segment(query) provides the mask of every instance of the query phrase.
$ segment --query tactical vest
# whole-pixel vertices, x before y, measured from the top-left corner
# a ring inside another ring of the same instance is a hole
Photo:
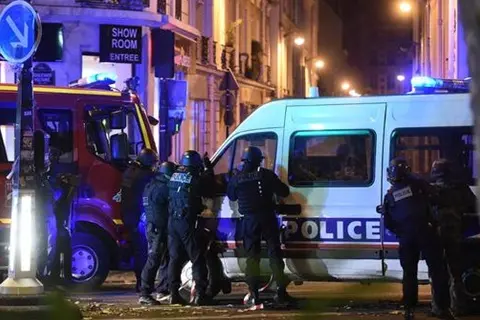
[[[181,218],[194,218],[203,211],[203,206],[199,188],[200,181],[200,177],[194,175],[189,172],[183,172],[177,171],[172,176],[168,184],[170,201],[169,206],[170,215],[174,218],[178,219]]]
[[[273,210],[273,194],[266,182],[264,173],[262,169],[258,168],[257,170],[247,172],[243,171],[237,175],[237,186],[238,204],[240,213],[244,215],[263,214]]]

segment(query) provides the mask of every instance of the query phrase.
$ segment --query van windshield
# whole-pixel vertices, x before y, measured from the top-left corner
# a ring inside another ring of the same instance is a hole
[[[85,127],[87,143],[87,148],[91,153],[105,161],[111,162],[112,158],[110,146],[110,140],[112,136],[122,133],[127,134],[129,146],[128,154],[130,159],[134,160],[139,152],[144,146],[143,138],[140,131],[139,121],[134,105],[89,105],[85,111]],[[114,112],[122,109],[126,112],[127,120],[127,124],[126,128],[122,130],[116,129],[111,129],[110,122],[110,115]]]

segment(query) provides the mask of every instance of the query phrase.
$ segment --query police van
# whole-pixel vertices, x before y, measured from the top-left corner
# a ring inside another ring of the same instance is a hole
[[[263,166],[276,172],[290,187],[291,194],[279,207],[279,222],[283,227],[282,242],[287,274],[293,282],[329,280],[376,281],[402,281],[402,271],[398,258],[398,243],[394,235],[386,229],[376,209],[390,186],[386,177],[386,167],[394,156],[403,156],[408,160],[414,173],[427,178],[434,160],[444,157],[457,161],[464,169],[467,182],[474,189],[477,176],[474,153],[473,120],[469,104],[468,81],[443,80],[426,77],[414,77],[412,94],[389,96],[313,98],[272,101],[260,107],[238,126],[212,157],[216,177],[228,176],[240,164],[243,148],[254,145],[261,148],[265,157]],[[242,245],[242,219],[236,204],[227,199],[224,188],[220,188],[212,208],[206,210],[217,217],[217,244],[223,247],[222,261],[225,275],[232,280],[243,281],[245,269],[245,255]],[[479,252],[480,236],[479,218],[473,213],[468,213],[465,218],[466,254],[468,263],[464,279],[471,296],[480,296],[480,256]],[[271,272],[266,253],[262,250],[261,270],[266,279]],[[428,281],[428,272],[425,262],[420,261],[418,277],[420,281]],[[297,213],[295,207],[301,208]]]

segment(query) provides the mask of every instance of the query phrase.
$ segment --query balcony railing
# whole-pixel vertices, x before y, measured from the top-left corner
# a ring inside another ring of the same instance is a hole
[[[82,7],[109,9],[127,10],[134,11],[142,11],[150,5],[150,0],[75,0],[75,2],[81,4]]]

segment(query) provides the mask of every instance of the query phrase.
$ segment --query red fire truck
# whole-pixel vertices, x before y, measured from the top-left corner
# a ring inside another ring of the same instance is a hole
[[[34,91],[36,106],[36,127],[45,131],[50,137],[50,146],[60,151],[59,163],[56,172],[69,172],[81,176],[81,183],[71,210],[72,250],[72,271],[74,281],[80,286],[88,288],[96,287],[103,283],[110,270],[130,268],[130,259],[131,255],[128,236],[125,232],[120,214],[120,198],[118,194],[122,175],[128,161],[133,160],[143,147],[156,149],[150,126],[159,123],[154,118],[147,115],[138,98],[130,89],[122,92],[112,90],[108,85],[113,82],[104,74],[81,79],[74,87],[57,87],[35,86]],[[6,178],[11,169],[13,161],[14,130],[16,111],[17,85],[0,84],[0,268],[6,271],[8,263],[8,253],[10,214],[9,195],[11,191],[10,181]],[[111,141],[115,136],[128,140],[128,152],[121,152],[112,149]],[[118,117],[119,112],[126,118],[126,128],[118,128],[110,123],[114,114]],[[93,84],[105,86],[101,89],[93,89]]]

